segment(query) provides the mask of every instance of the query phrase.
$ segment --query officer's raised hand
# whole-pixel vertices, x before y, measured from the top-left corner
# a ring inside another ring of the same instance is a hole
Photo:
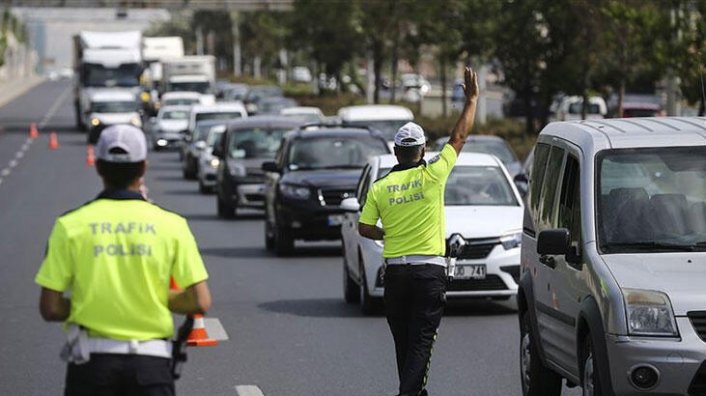
[[[457,154],[460,153],[466,141],[468,135],[474,123],[477,99],[479,94],[479,90],[476,72],[470,67],[466,67],[464,71],[464,81],[463,88],[466,99],[462,112],[452,132],[448,143],[453,146]]]

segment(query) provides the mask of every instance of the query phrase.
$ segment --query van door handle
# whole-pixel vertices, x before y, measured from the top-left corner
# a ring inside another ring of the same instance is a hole
[[[551,256],[544,255],[539,258],[540,263],[541,263],[553,269],[556,267],[556,263],[555,258]]]

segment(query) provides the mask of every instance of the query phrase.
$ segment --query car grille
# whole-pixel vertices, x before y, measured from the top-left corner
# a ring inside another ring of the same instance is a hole
[[[706,396],[706,362],[704,362],[697,371],[694,377],[688,390],[689,396]]]
[[[323,189],[319,191],[320,200],[323,206],[339,206],[343,199],[355,196],[354,195],[354,191],[345,189]]]
[[[485,279],[454,279],[450,284],[447,291],[488,291],[507,290],[507,287],[499,276],[491,274],[492,275],[487,275]]]
[[[259,202],[264,201],[264,197],[263,195],[255,194],[245,194],[245,197],[247,201],[254,202]]]
[[[467,243],[457,258],[460,259],[481,259],[485,258],[490,254],[494,247],[500,243],[499,238],[485,238],[481,239],[472,239],[466,240]],[[448,238],[446,244],[446,248],[447,256],[449,251],[448,244]]]
[[[694,329],[702,340],[706,342],[706,311],[693,311],[686,313],[690,320]]]

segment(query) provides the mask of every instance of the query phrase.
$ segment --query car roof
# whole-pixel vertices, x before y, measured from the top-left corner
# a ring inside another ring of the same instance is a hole
[[[229,130],[235,130],[239,129],[263,127],[270,128],[295,128],[306,123],[303,119],[295,118],[297,117],[274,115],[258,115],[234,120],[228,122]]]
[[[414,120],[414,114],[406,107],[394,105],[361,105],[359,106],[350,106],[339,109],[338,115],[344,122],[349,121],[365,121],[388,120]]]
[[[582,151],[591,157],[600,150],[616,148],[678,147],[683,146],[706,146],[706,117],[648,117],[646,118],[633,118],[590,120],[549,123],[540,134],[539,141],[549,143],[553,139],[559,138],[570,142],[580,147]]]
[[[239,102],[222,102],[208,105],[202,105],[198,104],[192,106],[192,111],[196,113],[207,112],[224,112],[237,111],[242,113],[246,113],[245,107]]]
[[[281,114],[294,115],[312,115],[310,114],[319,115],[323,115],[323,114],[320,108],[312,106],[295,106],[293,107],[289,107],[281,110]]]
[[[90,98],[91,101],[136,101],[137,99],[134,93],[129,91],[118,89],[101,89],[103,90],[98,90],[91,93]]]
[[[160,108],[160,112],[173,111],[187,111],[187,112],[191,110],[192,106],[188,105],[169,105]]]
[[[471,135],[467,137],[466,142],[479,141],[488,141],[507,142],[504,138],[494,135]],[[436,144],[446,142],[449,140],[449,137],[441,137],[436,140]]]
[[[484,166],[499,167],[502,165],[497,158],[491,155],[480,153],[463,152],[458,156],[455,166]],[[389,154],[378,156],[377,158],[380,168],[390,168],[397,164],[397,159],[395,155]],[[440,153],[436,152],[427,152],[425,155],[425,160],[429,160]]]
[[[195,125],[198,127],[207,127],[220,125],[224,125],[228,124],[228,120],[202,120],[204,121],[200,121]]]
[[[195,98],[197,99],[201,97],[201,94],[196,92],[184,91],[170,91],[172,92],[167,92],[162,94],[161,98],[164,100],[165,99],[184,98]]]

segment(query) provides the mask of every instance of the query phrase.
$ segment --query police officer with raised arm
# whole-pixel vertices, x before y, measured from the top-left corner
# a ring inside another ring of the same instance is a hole
[[[445,251],[444,192],[447,179],[474,123],[477,97],[479,92],[476,73],[467,67],[464,72],[465,105],[448,141],[439,154],[427,163],[423,160],[426,140],[423,130],[419,125],[410,122],[401,127],[395,136],[395,153],[398,163],[386,176],[375,182],[369,191],[359,222],[359,235],[374,240],[384,240],[383,254],[385,265],[384,279],[385,289],[384,300],[387,320],[394,340],[399,379],[399,396],[427,396],[426,384],[433,345],[444,309],[447,278]],[[382,228],[377,226],[378,220],[382,222]]]
[[[146,201],[140,192],[141,179],[147,167],[147,147],[144,134],[140,129],[126,125],[116,125],[103,130],[96,147],[96,169],[103,181],[104,189],[97,198],[59,217],[56,221],[50,235],[45,258],[34,280],[41,286],[40,313],[46,321],[62,321],[66,323],[68,339],[61,356],[68,362],[64,395],[175,395],[172,371],[172,344],[170,340],[174,332],[172,313],[188,314],[204,312],[210,308],[211,298],[206,281],[208,276],[194,238],[184,218]],[[170,292],[170,277],[184,289]]]

